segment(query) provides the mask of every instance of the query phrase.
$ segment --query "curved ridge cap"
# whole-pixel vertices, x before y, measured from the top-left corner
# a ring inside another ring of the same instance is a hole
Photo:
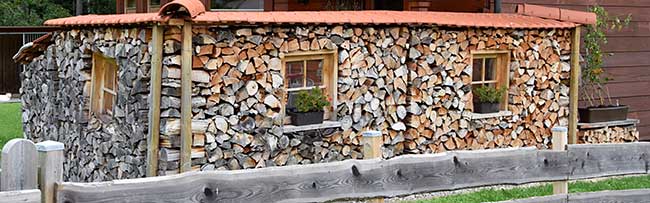
[[[178,11],[179,7],[185,8],[185,10],[189,13],[191,18],[193,18],[206,12],[205,5],[204,7],[203,3],[198,0],[175,0],[166,4],[161,7],[158,13],[159,16],[166,16],[166,13],[172,11]]]

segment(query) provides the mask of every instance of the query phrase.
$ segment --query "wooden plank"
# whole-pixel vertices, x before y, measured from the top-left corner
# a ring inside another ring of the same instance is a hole
[[[596,192],[582,193],[570,194],[569,197],[568,202],[573,203],[607,203],[616,202],[635,203],[639,203],[643,202],[645,203],[650,202],[650,189],[635,189],[631,190],[604,191]]]
[[[164,199],[171,202],[184,201],[197,202],[201,201],[220,202],[320,202],[330,200],[353,197],[364,198],[382,196],[392,196],[437,190],[446,190],[452,183],[452,177],[454,166],[451,154],[438,155],[405,156],[389,160],[374,159],[370,160],[351,160],[323,164],[303,165],[232,171],[190,172],[177,175],[128,180],[121,180],[99,183],[63,183],[59,185],[58,202],[85,202],[139,202],[158,199]]]
[[[650,141],[650,125],[646,125],[648,126],[638,126],[637,128],[638,132],[639,130],[640,140],[645,141]]]
[[[620,202],[633,203],[642,202],[646,203],[649,202],[648,198],[650,195],[650,189],[634,189],[630,190],[602,191],[594,192],[578,193],[574,193],[567,195],[555,195],[513,200],[505,201],[501,201],[497,203],[545,203],[549,202],[558,203],[603,203]]]
[[[510,200],[505,201],[493,202],[494,203],[567,203],[568,199],[568,198],[567,194],[559,194],[557,195],[541,196],[522,199]]]
[[[0,179],[0,191],[22,190],[27,189],[37,189],[37,153],[35,145],[32,141],[25,139],[12,139],[3,146],[2,153],[2,158],[0,164],[2,171]]]
[[[456,168],[453,174],[454,189],[491,185],[506,184],[520,184],[532,182],[562,180],[566,179],[568,172],[566,169],[568,164],[564,158],[565,152],[549,151],[539,151],[532,147],[516,149],[481,150],[477,151],[463,151],[453,152],[454,156],[454,161]]]
[[[36,189],[33,189],[29,190],[20,190],[10,191],[0,192],[0,203],[40,203],[41,199],[41,194],[40,190]]]
[[[35,145],[39,153],[39,165],[38,180],[39,188],[42,192],[41,197],[41,203],[55,203],[55,188],[55,183],[63,181],[64,144],[59,142],[53,141],[44,141]]]
[[[568,129],[565,127],[557,126],[552,128],[552,150],[555,151],[565,151],[568,140]],[[553,194],[568,194],[568,182],[565,180],[561,180],[563,181],[559,181],[553,182]]]
[[[646,81],[650,81],[650,66],[630,66],[626,67],[609,67],[604,69],[606,73],[612,80],[608,82],[609,84],[618,83],[639,82]],[[650,93],[646,94],[650,95]]]
[[[383,137],[381,131],[366,131],[362,133],[362,144],[363,158],[365,159],[382,158],[382,153]],[[380,198],[368,199],[367,198],[366,202],[371,203],[384,203],[384,197],[378,197]]]
[[[580,75],[581,68],[580,65],[580,42],[581,40],[580,35],[581,31],[580,27],[576,27],[572,33],[571,50],[571,71],[569,95],[570,96],[569,109],[568,137],[568,144],[577,144],[577,132],[578,110],[578,106]]]
[[[598,128],[614,126],[622,126],[638,124],[640,120],[636,119],[626,119],[628,120],[612,121],[605,122],[587,123],[578,123],[578,125],[581,129],[594,128]]]
[[[181,58],[181,132],[181,142],[180,165],[180,172],[191,171],[191,146],[192,142],[191,121],[192,115],[191,108],[192,80],[191,82],[192,56],[192,26],[191,22],[185,22],[183,26],[183,37]]]
[[[647,173],[647,168],[650,157],[646,156],[650,153],[650,143],[626,143],[622,144],[606,144],[584,145],[568,145],[570,170],[570,179],[581,179],[588,178],[630,174],[642,174]]]
[[[573,179],[639,173],[646,173],[650,143],[630,143],[628,144],[578,145],[568,145],[568,153],[548,150],[537,150],[533,148],[507,149],[455,152],[423,155],[406,155],[387,160],[376,159],[362,160],[348,160],[339,162],[230,171],[217,171],[189,172],[176,175],[95,183],[60,183],[57,188],[57,200],[61,202],[139,202],[160,199],[173,202],[319,202],[347,198],[389,197],[433,191],[452,190],[471,187],[508,184],[521,184],[533,182],[567,180],[569,176]]]
[[[156,176],[158,168],[158,152],[160,137],[160,111],[162,68],[162,53],[164,28],[159,25],[154,25],[152,29],[152,38],[151,42],[153,49],[151,52],[152,57],[151,62],[150,79],[149,110],[148,114],[149,120],[148,128],[147,145],[146,174],[147,177]]]

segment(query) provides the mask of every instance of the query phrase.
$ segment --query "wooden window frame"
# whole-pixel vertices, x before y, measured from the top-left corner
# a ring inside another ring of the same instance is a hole
[[[474,59],[481,59],[492,58],[496,59],[495,68],[496,74],[495,72],[496,78],[487,82],[484,80],[485,75],[483,74],[481,75],[482,79],[480,82],[475,82],[473,79],[473,75],[470,75],[471,81],[471,87],[476,84],[495,84],[495,88],[506,87],[506,92],[503,96],[502,101],[499,108],[502,111],[508,111],[508,102],[509,76],[510,72],[509,68],[510,60],[510,52],[507,50],[480,50],[478,51],[472,51],[470,61],[473,67]],[[481,70],[485,73],[485,61],[483,61]]]
[[[336,114],[337,98],[337,89],[338,69],[337,52],[334,50],[330,50],[326,51],[300,51],[287,54],[281,54],[282,66],[281,73],[284,82],[283,87],[285,93],[282,97],[281,102],[282,100],[281,110],[283,118],[286,118],[286,107],[288,100],[288,92],[293,91],[308,90],[314,87],[288,88],[288,81],[286,77],[287,63],[290,62],[316,60],[323,60],[323,64],[322,83],[320,87],[329,98],[331,98],[330,104],[330,108],[325,110],[325,120],[337,120]],[[306,78],[306,70],[304,73]]]
[[[92,64],[91,82],[91,86],[90,111],[100,117],[113,116],[113,111],[105,111],[105,106],[107,102],[111,102],[111,109],[113,109],[117,99],[118,79],[118,70],[119,68],[116,63],[115,59],[105,56],[99,53],[93,53]],[[107,64],[114,67],[113,79],[113,89],[107,88],[105,85],[107,72],[108,68],[104,66]],[[105,97],[106,94],[111,94],[113,97],[112,101],[108,101]]]

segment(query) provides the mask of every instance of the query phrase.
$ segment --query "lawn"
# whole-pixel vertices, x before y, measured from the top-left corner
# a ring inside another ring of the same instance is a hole
[[[19,138],[23,136],[21,120],[21,103],[0,103],[0,150],[5,143],[14,138]]]
[[[411,203],[461,203],[490,202],[526,198],[536,196],[541,196],[552,195],[552,187],[549,183],[544,185],[524,188],[502,189],[485,189],[475,192],[447,196],[425,200],[412,201]],[[568,184],[570,193],[589,192],[608,190],[622,190],[633,189],[650,188],[650,176],[635,176],[633,177],[614,178],[597,181],[579,181]]]

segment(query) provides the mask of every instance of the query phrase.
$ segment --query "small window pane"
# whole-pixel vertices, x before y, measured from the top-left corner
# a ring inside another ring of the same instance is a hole
[[[304,62],[302,61],[299,61],[295,62],[290,62],[286,63],[287,69],[286,73],[286,77],[288,82],[288,87],[291,88],[299,88],[304,86],[304,79],[303,81],[304,75],[303,69],[304,67]]]
[[[127,0],[127,8],[135,8],[136,6],[136,0]]]
[[[307,77],[306,86],[308,87],[317,86],[321,86],[322,84],[322,78],[323,72],[322,74],[323,68],[323,61],[321,60],[309,60],[311,61],[307,61]]]
[[[150,5],[160,5],[160,0],[150,0]]]
[[[104,106],[101,108],[103,108],[103,112],[106,113],[112,114],[114,99],[114,95],[111,94],[107,92],[104,92],[104,98],[103,102]]]
[[[496,78],[496,59],[494,58],[486,58],[485,61],[485,80],[495,80]]]
[[[212,0],[211,3],[211,9],[264,9],[264,0]]]
[[[473,71],[472,76],[473,74],[472,80],[475,81],[482,81],[482,77],[481,76],[482,72],[481,72],[483,60],[482,58],[478,59],[474,59],[473,62]]]
[[[105,64],[104,83],[104,88],[114,91],[115,89],[115,82],[116,70],[115,66],[109,63],[107,63]]]

